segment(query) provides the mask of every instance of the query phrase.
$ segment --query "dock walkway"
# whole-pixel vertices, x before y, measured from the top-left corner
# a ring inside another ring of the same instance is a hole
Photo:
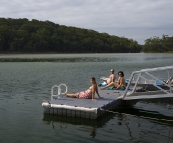
[[[51,94],[51,101],[45,101],[41,104],[44,108],[44,113],[71,116],[86,118],[95,119],[102,116],[103,115],[108,111],[105,110],[110,110],[121,106],[126,107],[130,105],[131,106],[142,100],[147,100],[155,102],[164,102],[169,104],[173,104],[173,88],[172,79],[169,75],[173,75],[173,66],[169,66],[165,67],[161,67],[149,69],[143,69],[139,71],[134,71],[131,75],[125,90],[124,91],[118,90],[100,90],[100,87],[98,88],[100,95],[104,97],[105,98],[100,98],[96,97],[96,101],[89,99],[70,98],[65,96],[61,97],[60,94],[66,94],[61,92],[61,86],[65,87],[67,93],[67,86],[64,84],[60,84],[59,86],[55,85],[52,87]],[[168,82],[164,82],[161,78],[154,76],[157,75],[163,75],[158,72],[164,73],[162,72],[167,73]],[[54,95],[54,88],[59,90],[58,91],[58,95]],[[158,85],[158,82],[162,84]],[[62,98],[57,98],[60,97]]]
[[[48,102],[43,102],[42,106],[44,107],[44,113],[48,113],[52,114],[63,115],[79,117],[86,118],[95,119],[105,114],[105,111],[103,110],[110,110],[117,107],[122,104],[123,101],[118,99],[119,96],[121,96],[123,91],[113,90],[100,90],[100,88],[99,87],[99,92],[102,97],[105,97],[103,98],[98,98],[96,94],[96,101],[94,101],[91,99],[86,99],[72,98],[64,96],[61,98],[57,98],[55,101],[55,99]]]

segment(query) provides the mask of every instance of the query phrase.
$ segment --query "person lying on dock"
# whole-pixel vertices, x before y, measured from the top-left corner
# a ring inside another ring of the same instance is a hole
[[[118,88],[125,89],[126,85],[124,77],[124,73],[121,71],[119,71],[118,74],[119,77],[117,82],[112,82],[106,86],[101,88],[101,90],[103,90],[109,87],[113,86],[117,87],[114,89],[120,89]]]
[[[90,81],[92,85],[90,88],[85,91],[76,93],[75,94],[65,93],[66,96],[74,98],[79,98],[90,99],[95,100],[95,94],[96,92],[99,98],[104,98],[100,96],[98,92],[98,89],[96,81],[94,77],[93,76],[90,80]]]

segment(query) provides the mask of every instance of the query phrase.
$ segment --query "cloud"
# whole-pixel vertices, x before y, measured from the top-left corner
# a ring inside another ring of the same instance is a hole
[[[173,14],[173,0],[147,0],[143,1],[135,0],[128,1],[130,0],[53,0],[49,1],[43,0],[27,0],[23,1],[19,0],[12,0],[8,1],[4,0],[1,0],[0,11],[0,17],[11,18],[26,18],[30,19],[47,20],[63,25],[79,27],[88,29],[92,29],[100,32],[104,32],[108,33],[112,35],[122,36],[132,38],[142,44],[144,43],[144,40],[153,36],[162,36],[162,34],[167,34],[173,37]]]

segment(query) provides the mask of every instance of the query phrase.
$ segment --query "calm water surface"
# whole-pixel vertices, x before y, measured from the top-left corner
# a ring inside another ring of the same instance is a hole
[[[53,85],[62,83],[66,83],[70,92],[75,92],[83,90],[89,87],[90,83],[89,82],[90,77],[95,76],[98,82],[100,77],[109,75],[109,69],[114,68],[117,72],[120,70],[124,71],[126,79],[130,76],[131,72],[135,70],[139,70],[143,68],[149,68],[173,65],[173,54],[80,54],[58,55],[0,55],[0,59],[24,59],[37,59],[41,62],[0,62],[0,143],[40,143],[46,143],[63,142],[67,143],[76,142],[102,142],[133,143],[141,142],[144,143],[173,143],[173,105],[167,105],[142,102],[137,103],[133,108],[125,108],[113,110],[117,113],[110,113],[98,120],[93,120],[60,116],[54,116],[46,114],[43,114],[42,101],[50,99],[50,90]]]

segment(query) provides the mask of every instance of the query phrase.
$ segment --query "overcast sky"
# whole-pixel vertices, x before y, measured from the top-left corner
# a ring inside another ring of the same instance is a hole
[[[61,25],[71,26],[83,28],[88,29],[92,29],[99,32],[105,32],[111,35],[122,36],[136,40],[140,44],[144,44],[145,39],[155,36],[161,37],[163,33],[170,36],[173,36],[173,0],[48,0],[0,0],[0,17],[9,18],[28,18],[29,20],[36,19],[44,21],[48,20]]]

